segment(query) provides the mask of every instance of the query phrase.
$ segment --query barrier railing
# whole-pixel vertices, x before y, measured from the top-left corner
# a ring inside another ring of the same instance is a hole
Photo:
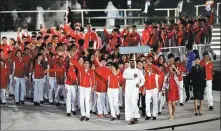
[[[125,20],[130,19],[140,19],[144,22],[145,19],[155,19],[153,20],[158,19],[167,19],[169,22],[169,19],[175,19],[175,22],[177,18],[178,18],[180,17],[175,17],[161,16],[157,16],[155,17],[84,17],[89,21],[87,22],[91,23],[91,19],[120,19],[118,20],[123,19]],[[129,24],[125,23],[124,23],[125,26]]]
[[[28,11],[0,11],[0,13],[39,13],[37,14],[44,13],[57,13],[66,12],[66,10],[44,10],[40,11],[36,10],[32,10]],[[102,9],[83,9],[81,10],[72,10],[72,12],[80,12],[81,14],[81,22],[83,26],[84,24],[84,17],[85,19],[84,14],[86,12],[92,12],[107,11],[116,11],[116,10],[109,9],[110,10]],[[158,8],[154,10],[159,11],[167,11],[167,17],[170,17],[170,11],[175,11],[175,16],[177,16],[177,8]],[[137,11],[141,11],[141,9],[117,9],[117,10],[118,11],[122,11],[124,12],[124,16],[122,17],[127,17],[127,12],[133,11],[131,12]],[[127,19],[124,19],[124,25],[127,25]],[[108,18],[107,16],[105,19]],[[117,16],[116,18],[118,18]],[[137,18],[139,18],[138,16]],[[40,18],[40,15],[39,16]]]
[[[199,16],[199,7],[205,7],[205,5],[195,5],[196,11],[196,16]]]
[[[162,52],[170,52],[175,53],[171,50],[175,49],[178,49],[179,54],[182,54],[186,52],[184,52],[186,47],[184,46],[175,46],[173,47],[163,47],[161,48]],[[200,44],[198,45],[193,45],[193,50],[197,49],[198,51],[199,49],[199,53],[202,54],[206,49],[206,47],[210,47],[212,45],[210,44]],[[165,50],[170,50],[168,51],[163,51]]]

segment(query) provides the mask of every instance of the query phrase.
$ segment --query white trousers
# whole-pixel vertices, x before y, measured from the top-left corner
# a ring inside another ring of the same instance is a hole
[[[15,88],[14,92],[15,98],[15,102],[19,102],[19,100],[24,101],[24,98],[26,90],[26,82],[25,78],[22,78],[14,77],[15,83]],[[20,93],[20,98],[19,96]]]
[[[32,96],[33,86],[31,80],[27,79],[26,80],[26,92],[25,96],[27,97],[31,97]]]
[[[162,92],[162,91],[158,93],[158,105],[159,109],[158,107],[158,112],[162,112],[162,108],[164,107],[166,100],[165,95],[165,93],[163,97]]]
[[[31,88],[29,92],[30,92],[30,97],[33,98],[34,98],[34,82],[32,80],[30,83],[30,88]]]
[[[183,103],[184,99],[184,92],[183,91],[184,87],[183,89],[184,85],[183,80],[181,81],[179,81],[179,93],[180,101],[178,102]]]
[[[212,80],[207,80],[206,83],[206,93],[208,101],[208,107],[213,106],[213,102],[212,89]]]
[[[49,86],[50,84],[49,91],[49,102],[52,103],[54,98],[53,92],[55,95],[56,87],[57,89],[56,84],[56,78],[54,77],[49,77]]]
[[[9,75],[9,77],[10,81],[8,87],[9,85],[9,92],[10,94],[14,94],[14,88],[15,84],[14,86],[13,81],[12,75]]]
[[[111,114],[112,117],[116,118],[117,117],[115,116],[120,114],[119,105],[119,88],[108,88],[107,93],[110,106]]]
[[[65,88],[67,93],[66,96],[67,96],[66,101],[66,109],[67,113],[71,113],[69,112],[74,111],[76,110],[75,105],[77,93],[76,90],[77,92],[77,85],[69,85],[65,84]]]
[[[38,102],[43,101],[43,95],[44,83],[44,79],[34,79],[34,102]]]
[[[61,84],[57,85],[57,88],[55,94],[55,103],[58,103],[60,101],[60,97],[62,94],[62,90],[63,92],[64,85],[59,85]]]
[[[62,95],[64,98],[64,103],[66,103],[67,93],[65,87],[66,86],[63,86],[62,91]]]
[[[49,89],[48,85],[49,87],[48,83],[48,79],[46,75],[44,77],[44,86],[43,93],[44,91],[43,97],[46,99],[48,99]]]
[[[105,99],[106,103],[106,108],[108,113],[112,111],[110,111],[110,106],[108,98],[108,95],[106,93],[106,101]]]
[[[153,116],[156,117],[158,112],[158,88],[153,88],[155,89],[147,90],[146,91],[145,99],[146,107],[146,113],[148,117],[152,117],[151,116],[150,108],[151,98],[153,98]]]
[[[97,96],[97,106],[98,114],[102,114],[107,115],[108,114],[106,106],[107,106],[107,101],[106,103],[107,97],[107,93],[105,92],[96,92]]]
[[[78,105],[79,110],[80,108],[80,86],[78,86],[77,89],[77,98],[76,102],[77,100],[76,105]]]
[[[91,99],[90,106],[90,110],[92,110],[92,112],[96,112],[97,100],[97,96],[96,92],[92,92],[91,94],[91,98],[90,101]]]
[[[89,118],[90,116],[90,101],[91,97],[90,99],[91,95],[91,87],[83,87],[79,86],[80,92],[80,104],[81,116],[85,116]]]
[[[123,90],[123,88],[121,87],[119,87],[119,106],[122,107],[123,107],[124,103]]]
[[[1,98],[1,102],[4,103],[6,103],[6,91],[3,87],[2,89],[0,89]]]
[[[128,87],[130,86],[126,86],[125,93],[125,120],[128,121],[132,119],[133,118],[140,118],[139,109],[137,103],[139,96],[139,88],[137,88],[134,86],[130,87],[132,86]]]

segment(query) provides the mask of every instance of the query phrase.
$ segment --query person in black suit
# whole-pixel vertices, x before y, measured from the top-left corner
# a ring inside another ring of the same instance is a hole
[[[202,109],[204,96],[204,92],[206,87],[206,74],[205,69],[204,67],[200,65],[200,57],[196,57],[195,60],[195,66],[192,67],[190,74],[190,78],[192,81],[193,88],[194,100],[194,104],[195,114],[196,116],[201,115],[202,115]],[[198,100],[200,101],[200,105],[199,112],[198,111]]]
[[[179,16],[191,16],[189,17],[194,16],[196,15],[194,4],[192,0],[181,0],[178,2],[178,6],[177,7],[179,12]]]
[[[146,0],[141,4],[141,8],[142,8],[140,13],[139,16],[144,17],[154,17],[155,13],[154,14],[155,10],[154,3],[157,1],[155,0]],[[153,22],[153,19],[148,19],[147,21],[151,23]]]

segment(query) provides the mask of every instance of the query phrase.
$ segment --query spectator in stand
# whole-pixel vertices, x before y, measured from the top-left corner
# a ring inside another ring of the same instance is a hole
[[[214,0],[207,0],[205,6],[205,8],[209,16],[211,13],[212,12],[213,13],[215,9],[215,4]]]
[[[116,7],[113,5],[112,1],[109,1],[105,10],[105,13],[107,13],[107,17],[118,17],[119,16],[119,12],[118,12]],[[106,26],[108,27],[116,25],[115,24],[115,19],[106,19]]]
[[[142,4],[140,5],[142,6],[141,9],[141,14],[140,12],[139,16],[144,17],[152,17],[156,14],[154,13],[155,11],[154,2],[156,2],[156,0],[144,0],[146,1]],[[147,19],[149,20],[147,21],[152,23],[154,21],[151,19]]]
[[[179,10],[179,16],[195,16],[195,13],[194,8],[195,10],[194,4],[192,0],[180,0],[177,7]]]
[[[36,30],[40,30],[41,29],[41,25],[44,25],[44,16],[43,18],[44,12],[40,12],[45,10],[39,5],[36,9],[38,12],[37,18],[35,19],[37,19]]]
[[[72,10],[71,12],[71,7],[68,7],[68,9],[65,15],[65,23],[71,23],[71,25],[74,24],[73,21],[74,16]]]
[[[81,18],[79,17],[81,16],[80,13],[82,12],[78,11],[74,11],[73,14],[72,18],[73,16],[72,21],[73,19],[73,24],[75,24],[75,23],[80,21]],[[71,8],[74,10],[81,10],[81,6],[78,2],[78,0],[73,0],[73,2]]]

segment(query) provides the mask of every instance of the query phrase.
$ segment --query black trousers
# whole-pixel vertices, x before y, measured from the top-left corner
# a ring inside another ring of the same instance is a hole
[[[145,107],[146,109],[145,100],[145,95],[142,95],[142,93],[139,93],[138,106],[139,108],[140,106],[139,107],[140,103],[141,100],[141,107],[142,115],[145,115]]]
[[[184,83],[186,95],[187,98],[190,98],[190,85],[191,87],[190,80],[190,76],[188,74],[184,79]]]

